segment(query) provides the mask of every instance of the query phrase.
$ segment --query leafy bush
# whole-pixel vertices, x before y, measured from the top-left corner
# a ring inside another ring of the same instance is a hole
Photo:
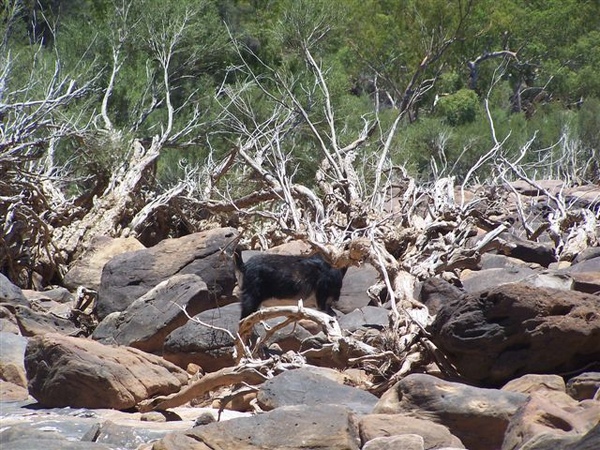
[[[477,117],[480,109],[478,95],[472,90],[463,88],[452,94],[440,98],[438,105],[438,114],[445,118],[446,122],[452,126],[457,126],[473,122]]]

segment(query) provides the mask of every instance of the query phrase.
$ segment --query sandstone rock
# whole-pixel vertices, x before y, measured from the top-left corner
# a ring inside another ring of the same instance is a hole
[[[343,407],[335,405],[321,405],[317,407],[301,406],[293,406],[283,407],[251,417],[232,419],[228,421],[212,423],[194,428],[183,433],[179,432],[168,435],[153,445],[153,450],[202,450],[213,449],[264,450],[324,449],[333,450],[358,450],[360,446],[357,421],[353,413]]]
[[[12,283],[7,277],[0,273],[0,303],[7,303],[11,305],[15,305],[30,306],[28,301],[20,288]]]
[[[515,283],[503,285],[498,288],[443,305],[431,327],[432,339],[457,367],[462,375],[472,381],[496,386],[505,383],[509,380],[528,373],[560,373],[575,370],[600,359],[600,297],[572,291],[534,287],[526,284]]]
[[[481,255],[480,264],[480,269],[483,270],[498,268],[521,267],[525,267],[532,268],[530,263],[527,263],[519,259],[506,256],[506,255],[490,253],[485,253]]]
[[[108,236],[95,236],[91,242],[90,245],[70,267],[64,277],[63,282],[67,288],[74,290],[81,286],[98,291],[100,286],[102,270],[105,264],[115,256],[124,253],[144,249],[145,247],[136,239],[132,237],[128,238],[112,238]]]
[[[300,351],[303,340],[312,338],[313,333],[318,333],[321,329],[315,330],[313,326],[315,324],[310,321],[301,321],[288,325],[275,332],[265,341],[263,341],[266,346],[272,348],[275,344],[281,353],[289,351]],[[266,326],[273,327],[287,320],[282,317],[266,320]],[[260,337],[264,339],[267,336],[264,327],[259,326],[254,329]]]
[[[531,393],[527,402],[521,406],[511,420],[504,439],[502,450],[515,450],[523,448],[536,448],[570,448],[564,444],[573,444],[577,442],[600,422],[600,403],[588,400],[578,403],[566,394],[557,392],[547,392],[540,391]],[[551,442],[555,447],[548,447]]]
[[[189,321],[183,326],[170,333],[165,340],[163,350],[163,358],[181,367],[186,367],[191,363],[199,365],[207,372],[215,371],[234,364],[233,353],[234,337],[238,330],[241,308],[239,302],[219,308],[208,310],[194,316],[195,321]],[[222,330],[210,327],[217,327],[225,330]]]
[[[315,373],[309,368],[305,369],[301,368],[284,372],[267,381],[260,386],[257,398],[259,406],[264,410],[276,409],[284,406],[305,405],[311,407],[317,407],[324,404],[332,404],[345,406],[357,414],[369,414],[378,400],[376,396],[360,389],[343,385]]]
[[[594,294],[595,293],[600,292],[600,257],[595,257],[593,258],[585,259],[574,264],[568,268],[560,270],[560,272],[572,277],[574,281],[574,289],[580,291]]]
[[[572,397],[577,400],[593,399],[600,389],[600,372],[586,372],[569,379],[566,386],[568,394]]]
[[[338,320],[340,327],[345,330],[350,332],[354,332],[362,328],[370,328],[381,329],[389,325],[389,312],[386,308],[371,306],[364,306],[340,317]]]
[[[600,204],[600,190],[597,185],[591,184],[584,184],[584,185],[567,188],[565,194],[565,202],[576,207],[595,209],[597,211]]]
[[[25,373],[24,360],[24,356],[27,343],[27,338],[9,333],[4,332],[0,332],[0,379],[13,383],[24,388],[27,388],[27,378]]]
[[[75,336],[82,334],[84,332],[68,319],[55,314],[40,311],[36,311],[24,306],[15,306],[15,315],[20,331],[23,336],[28,336],[43,335],[49,333],[58,333],[66,335]]]
[[[534,270],[527,267],[516,267],[499,268],[476,271],[465,271],[461,276],[461,280],[464,290],[469,293],[477,292],[490,289],[503,284],[521,282],[536,274]]]
[[[9,333],[16,334],[20,335],[21,333],[15,314],[15,307],[11,305],[7,304],[0,304],[0,332],[4,332]]]
[[[427,307],[430,314],[435,316],[443,304],[453,301],[458,301],[466,294],[462,290],[439,277],[430,277],[421,283],[419,295],[419,300]]]
[[[529,374],[510,381],[503,386],[502,390],[527,394],[537,391],[543,390],[548,391],[548,390],[561,392],[564,393],[566,388],[563,378],[557,375],[549,375]]]
[[[214,299],[211,299],[206,283],[199,277],[193,274],[175,275],[160,283],[134,302],[124,311],[106,321],[102,321],[91,337],[105,344],[115,344],[126,345],[153,353],[161,353],[166,335],[183,325],[189,320],[185,312],[191,316],[216,306]]]
[[[383,437],[389,437],[401,435],[417,435],[421,437],[423,441],[423,447],[426,449],[436,449],[442,447],[446,447],[465,448],[461,441],[456,436],[452,435],[447,427],[431,421],[402,414],[372,414],[361,417],[359,425],[361,439],[365,449],[367,444]]]
[[[98,315],[101,320],[111,313],[117,311],[123,311],[136,299],[140,297],[161,282],[176,274],[196,274],[204,280],[215,299],[230,303],[235,280],[231,256],[232,242],[237,235],[237,230],[230,228],[223,228],[196,233],[176,239],[167,239],[150,248],[117,255],[105,264],[102,275],[97,306]]]
[[[378,271],[371,265],[366,263],[359,267],[349,267],[344,277],[339,302],[333,307],[337,310],[345,314],[350,313],[356,309],[365,307],[370,304],[370,299],[367,294],[367,291],[370,287],[378,282]]]
[[[17,384],[8,381],[0,380],[0,402],[17,402],[26,400],[30,397],[27,389]]]
[[[589,247],[583,251],[578,254],[572,261],[573,265],[577,264],[590,259],[596,258],[600,258],[600,246],[595,246],[597,247]]]
[[[362,448],[362,450],[392,450],[396,449],[409,450],[424,450],[429,447],[425,447],[424,440],[420,435],[412,434],[403,434],[401,435],[375,438],[367,442]]]
[[[29,392],[42,405],[52,407],[78,407],[127,409],[133,407],[140,401],[155,395],[166,395],[179,390],[188,380],[187,374],[181,369],[156,356],[132,348],[107,346],[87,339],[68,337],[57,334],[50,334],[45,336],[36,336],[30,339],[25,352],[25,367],[27,372]]]
[[[508,233],[501,234],[501,236],[508,241],[500,250],[504,255],[519,259],[526,262],[535,263],[539,264],[544,267],[548,267],[551,263],[556,262],[556,258],[554,249],[551,245],[520,239]]]
[[[55,431],[48,430],[43,431],[32,429],[27,425],[23,425],[18,427],[11,427],[0,432],[0,448],[8,450],[32,450],[36,449],[51,450],[110,450],[111,447],[101,444],[68,440]]]
[[[47,302],[66,303],[72,302],[74,298],[73,294],[63,287],[56,287],[42,291],[29,290],[25,289],[22,291],[24,295],[31,304],[37,304],[43,307],[43,304]]]
[[[376,414],[392,414],[405,413],[414,416],[428,419],[445,426],[470,450],[485,450],[496,449],[500,447],[510,419],[521,405],[527,401],[526,395],[493,389],[478,388],[458,383],[448,382],[426,374],[411,374],[404,378],[383,394],[373,411]]]
[[[107,445],[114,449],[138,449],[141,443],[155,441],[165,436],[167,433],[159,428],[155,429],[133,425],[124,425],[115,423],[111,420],[107,420],[94,425],[82,436],[81,441],[86,442],[90,444],[95,443]]]

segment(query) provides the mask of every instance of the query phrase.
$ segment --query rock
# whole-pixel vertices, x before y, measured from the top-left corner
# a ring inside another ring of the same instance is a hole
[[[49,430],[41,431],[36,429],[32,429],[27,425],[18,426],[7,429],[0,432],[0,448],[8,450],[31,450],[35,449],[54,450],[110,450],[111,447],[101,444],[68,440],[55,431]]]
[[[401,435],[386,437],[379,437],[369,441],[362,447],[362,450],[392,450],[396,449],[409,450],[424,450],[432,447],[425,447],[424,440],[420,435],[412,434],[403,434]]]
[[[105,344],[117,344],[129,346],[153,353],[161,353],[165,339],[169,333],[183,325],[189,320],[186,314],[193,316],[205,310],[216,307],[214,299],[211,299],[206,283],[199,277],[193,274],[175,275],[160,283],[130,305],[116,317],[109,316],[107,323],[101,322],[91,337]]]
[[[371,265],[366,263],[358,267],[349,267],[344,277],[339,300],[335,305],[335,309],[345,314],[350,313],[356,309],[362,308],[370,304],[370,299],[366,292],[370,287],[378,282],[378,271]]]
[[[593,399],[600,389],[600,372],[586,372],[569,379],[566,386],[567,393],[572,397],[577,400]]]
[[[600,206],[600,190],[596,184],[583,184],[583,185],[567,188],[565,194],[565,201],[573,207],[587,208],[598,211],[598,206]]]
[[[588,400],[578,403],[565,393],[540,391],[531,393],[527,402],[521,406],[511,420],[502,445],[502,450],[553,448],[560,449],[569,448],[565,444],[573,444],[578,441],[596,425],[600,422],[600,403]],[[555,446],[550,447],[550,443]]]
[[[432,421],[410,416],[403,414],[372,414],[361,417],[359,425],[361,439],[365,449],[367,444],[383,437],[395,437],[399,435],[417,435],[421,437],[424,449],[436,449],[442,447],[446,447],[465,448],[461,441],[455,436],[451,434],[448,428]]]
[[[211,423],[183,432],[171,433],[153,445],[152,450],[197,450],[220,449],[251,450],[307,449],[358,450],[360,446],[357,421],[353,413],[339,405],[321,405],[317,408],[306,406],[288,406],[251,417],[232,419],[228,421]]]
[[[480,270],[484,270],[498,268],[521,267],[525,267],[532,268],[530,263],[527,263],[519,259],[510,257],[504,255],[491,253],[485,253],[481,255],[480,264]]]
[[[27,400],[29,398],[29,394],[27,389],[17,384],[8,381],[0,380],[0,402],[15,402]]]
[[[7,277],[0,273],[0,303],[7,303],[11,305],[31,306],[20,288],[12,283]]]
[[[576,263],[565,269],[561,269],[560,272],[571,277],[574,281],[574,289],[578,291],[594,294],[600,292],[600,257],[595,257],[593,258],[585,259]]]
[[[462,290],[439,277],[430,277],[422,282],[421,286],[420,286],[419,299],[428,309],[429,313],[433,316],[435,316],[443,304],[453,301],[458,301],[466,294]]]
[[[519,267],[515,266],[505,268],[491,269],[476,271],[464,271],[461,275],[461,280],[464,290],[469,293],[473,293],[490,289],[503,284],[521,282],[536,274],[534,270],[527,267]]]
[[[95,424],[85,433],[81,439],[83,442],[104,444],[111,448],[124,449],[138,449],[141,443],[155,441],[165,436],[167,433],[159,428],[155,430],[153,429],[139,426],[123,425],[115,423],[110,420]]]
[[[44,303],[50,302],[63,303],[69,303],[74,301],[74,296],[65,287],[56,287],[42,291],[28,290],[26,289],[22,291],[27,300],[33,305],[37,304],[41,307],[44,307]]]
[[[349,332],[354,332],[362,328],[369,328],[382,329],[389,325],[389,312],[386,308],[371,306],[364,306],[340,317],[338,321],[341,328]]]
[[[97,304],[97,311],[100,321],[114,311],[123,311],[136,299],[140,297],[161,282],[176,274],[196,274],[204,280],[215,299],[226,303],[232,301],[231,295],[235,284],[235,278],[231,256],[232,243],[238,232],[232,228],[221,228],[192,234],[176,239],[167,239],[150,248],[117,255],[104,265]]]
[[[411,374],[401,380],[383,394],[373,411],[374,414],[394,414],[403,413],[428,419],[445,426],[470,450],[488,450],[500,447],[510,419],[521,405],[527,401],[527,395],[493,389],[478,388],[458,383],[445,381],[427,374]]]
[[[548,391],[550,390],[564,393],[567,390],[563,378],[557,375],[549,375],[529,374],[510,381],[502,387],[502,390],[527,394],[542,390]]]
[[[15,307],[11,305],[7,304],[2,304],[0,307],[0,332],[4,332],[9,333],[16,334],[20,335],[21,333],[15,314]]]
[[[75,336],[83,334],[83,331],[68,319],[55,314],[40,311],[36,311],[24,306],[15,306],[15,315],[20,331],[23,336],[30,336],[43,335],[49,333],[58,333],[66,335]]]
[[[65,287],[74,290],[81,286],[98,291],[100,287],[101,276],[104,265],[111,259],[120,254],[140,250],[146,248],[137,239],[132,237],[126,238],[114,238],[99,235],[93,238],[89,246],[71,266],[65,275],[63,281]]]
[[[536,287],[518,283],[501,285],[492,290],[445,304],[438,313],[430,329],[434,343],[448,356],[464,377],[473,382],[496,386],[528,373],[561,373],[576,370],[600,359],[600,297],[578,292]]]
[[[278,347],[280,353],[284,353],[288,351],[300,351],[302,343],[305,339],[309,339],[315,334],[322,330],[317,330],[313,329],[314,322],[310,321],[299,321],[288,325],[274,332],[266,341],[262,341],[268,348]],[[268,327],[274,327],[287,320],[283,317],[271,319],[264,321]],[[263,339],[266,337],[266,331],[264,327],[260,326],[255,328],[256,333]]]
[[[49,334],[44,336],[36,336],[30,339],[25,352],[25,367],[27,372],[29,392],[41,405],[52,407],[77,407],[127,409],[133,407],[140,401],[155,395],[166,395],[177,391],[187,383],[188,377],[185,371],[156,356],[132,348],[107,346],[91,340],[64,336],[57,334]]]
[[[259,406],[264,410],[270,410],[286,406],[304,405],[313,407],[317,407],[324,404],[332,404],[345,406],[357,414],[369,414],[378,400],[376,396],[360,389],[343,385],[315,373],[309,368],[304,369],[300,368],[283,372],[262,384],[259,389],[257,398]]]
[[[548,267],[552,263],[557,261],[553,246],[541,243],[520,239],[513,235],[504,232],[501,236],[507,241],[500,250],[504,255],[522,260],[526,262],[539,264],[544,267]]]
[[[596,258],[600,258],[600,246],[595,246],[597,247],[589,247],[584,250],[577,255],[572,261],[573,265],[577,264],[590,259]]]
[[[0,379],[13,383],[24,388],[28,387],[24,364],[24,356],[27,343],[27,338],[9,333],[4,332],[0,332]]]
[[[163,350],[163,358],[181,367],[186,367],[191,363],[199,365],[208,373],[235,364],[233,357],[234,343],[234,337],[238,330],[241,307],[239,303],[235,303],[219,308],[208,310],[194,316],[194,320],[189,321],[183,326],[170,333],[165,340]]]

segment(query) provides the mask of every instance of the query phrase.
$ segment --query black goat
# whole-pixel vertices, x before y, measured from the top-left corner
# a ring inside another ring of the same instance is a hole
[[[273,254],[262,254],[251,257],[245,264],[242,259],[241,252],[237,248],[234,254],[234,260],[238,285],[241,291],[242,319],[246,317],[257,310],[263,302],[272,299],[297,301],[301,298],[309,307],[311,302],[316,302],[317,308],[331,315],[335,315],[331,305],[338,301],[346,268],[340,269],[333,268],[319,253],[311,256],[304,256]]]

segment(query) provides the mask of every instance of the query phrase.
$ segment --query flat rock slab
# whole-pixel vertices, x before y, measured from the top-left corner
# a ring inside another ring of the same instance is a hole
[[[66,318],[46,312],[40,311],[35,311],[28,307],[19,305],[15,307],[15,315],[21,334],[27,336],[43,335],[49,333],[59,333],[65,335],[75,336],[83,334],[83,330],[79,329],[75,324]]]
[[[49,407],[76,407],[124,409],[132,408],[140,401],[155,395],[166,395],[178,391],[188,380],[187,372],[155,355],[148,354],[134,348],[109,346],[87,339],[68,337],[56,334],[50,334],[45,336],[36,336],[30,339],[25,352],[25,367],[27,372],[29,392],[41,405]]]
[[[279,408],[283,406],[303,405],[312,406],[327,404],[333,404],[346,406],[356,414],[369,414],[379,399],[376,396],[360,389],[344,385],[318,374],[314,373],[309,369],[302,368],[284,372],[267,381],[260,386],[257,398],[259,404],[263,409],[268,410]]]
[[[357,420],[354,414],[344,407],[336,405],[320,405],[318,406],[293,406],[283,407],[251,417],[234,419],[228,421],[212,423],[194,428],[183,433],[172,433],[153,445],[153,450],[205,450],[212,449],[263,450],[323,449],[334,450],[358,450],[360,446]]]
[[[114,311],[123,311],[135,300],[163,281],[176,274],[196,274],[204,280],[216,299],[223,297],[228,302],[236,282],[231,255],[234,240],[237,235],[237,230],[230,228],[220,228],[191,234],[177,239],[167,239],[150,248],[119,254],[108,261],[103,268],[97,303],[97,310],[100,321]]]
[[[183,325],[189,320],[188,315],[193,316],[205,310],[216,307],[216,302],[211,297],[206,283],[198,276],[194,274],[176,275],[160,283],[130,305],[116,317],[103,320],[93,333],[92,338],[106,344],[116,344],[129,346],[153,353],[161,353],[166,335]]]
[[[377,414],[392,414],[403,413],[428,419],[445,426],[470,450],[486,450],[500,448],[510,419],[516,413],[517,409],[527,401],[527,395],[495,389],[478,388],[459,383],[445,381],[427,374],[412,374],[405,377],[382,395],[373,412]]]

